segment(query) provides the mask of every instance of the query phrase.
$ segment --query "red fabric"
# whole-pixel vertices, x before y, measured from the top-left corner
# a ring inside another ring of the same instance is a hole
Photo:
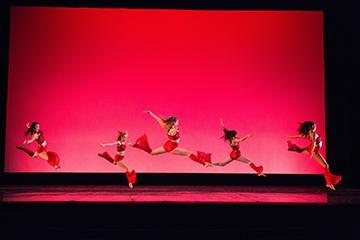
[[[50,151],[48,153],[47,151],[48,160],[47,160],[50,165],[54,167],[56,166],[60,166],[59,165],[60,160],[58,154],[54,152]]]
[[[125,172],[125,173],[127,177],[128,183],[135,184],[137,179],[136,173],[135,170],[132,170],[130,173],[129,171]]]
[[[18,146],[16,146],[16,148],[22,151],[23,151],[31,157],[34,155],[34,152],[24,147]]]
[[[324,175],[326,182],[327,185],[336,185],[342,180],[342,176],[340,175],[335,175],[329,172],[329,170],[325,169],[324,171]]]
[[[43,145],[38,145],[36,149],[36,152],[41,153],[42,152],[46,152],[47,146],[48,145],[42,146]]]
[[[311,144],[306,147],[306,151],[311,154],[312,152],[313,145]],[[320,149],[320,146],[318,145],[317,144],[314,148],[313,152],[318,153]]]
[[[259,167],[255,166],[256,165],[252,163],[251,162],[249,166],[254,170],[258,173],[256,174],[261,174],[263,171],[263,166],[257,166]]]
[[[170,152],[174,150],[174,149],[178,147],[178,143],[174,142],[170,140],[168,140],[168,142],[167,140],[163,146],[163,148],[164,148],[166,152]]]
[[[118,162],[123,160],[125,156],[123,155],[116,154],[114,160],[114,164],[118,163]]]
[[[111,157],[109,153],[105,151],[105,153],[104,151],[101,155],[100,153],[99,156],[105,159],[111,163],[114,164],[115,160]]]
[[[36,140],[38,144],[40,144],[44,142],[45,140],[45,139],[44,135],[42,131],[39,131],[38,134],[39,134],[37,139]]]
[[[290,141],[287,141],[288,145],[288,151],[293,151],[298,152],[300,153],[304,151],[304,150],[305,149],[301,148],[295,144]]]
[[[234,160],[238,159],[241,155],[241,154],[240,150],[232,150],[231,154],[230,152],[230,157],[233,161]]]
[[[197,156],[193,154],[192,153],[189,157],[190,159],[203,165],[207,162],[211,163],[211,154],[209,153],[205,153],[198,151],[197,152]]]
[[[167,134],[167,135],[170,140],[174,140],[174,141],[179,139],[180,138],[180,134],[178,130],[174,136]]]
[[[153,152],[152,151],[152,150],[149,145],[148,142],[148,140],[146,134],[144,134],[135,141],[134,147],[141,149],[149,153]]]
[[[126,145],[124,144],[119,145],[118,143],[117,147],[117,151],[122,152],[120,151],[125,151],[126,147]]]

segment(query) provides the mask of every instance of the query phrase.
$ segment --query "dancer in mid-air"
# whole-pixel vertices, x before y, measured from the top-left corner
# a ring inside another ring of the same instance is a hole
[[[312,142],[304,148],[298,146],[290,141],[287,142],[289,151],[294,151],[299,153],[303,153],[310,154],[310,158],[312,158],[321,165],[324,169],[324,175],[326,183],[326,187],[328,187],[333,190],[335,190],[335,186],[341,181],[342,177],[339,175],[330,174],[329,165],[319,151],[322,146],[322,139],[320,135],[316,133],[316,124],[311,121],[307,121],[300,123],[297,132],[299,134],[286,136],[289,138],[304,138]]]
[[[145,111],[155,119],[166,132],[168,139],[163,146],[153,149],[150,148],[148,142],[146,134],[137,139],[134,144],[129,145],[143,150],[147,152],[152,155],[157,155],[169,152],[176,155],[185,156],[189,157],[190,159],[203,165],[206,167],[211,166],[211,154],[198,151],[196,155],[185,149],[178,147],[180,141],[180,137],[178,125],[179,121],[176,117],[172,116],[165,119],[162,118],[150,111]]]
[[[37,122],[33,122],[31,123],[27,123],[26,126],[27,128],[24,135],[26,137],[30,135],[31,137],[30,139],[26,139],[23,144],[28,144],[33,142],[36,141],[38,145],[36,150],[35,151],[35,152],[24,147],[20,146],[16,146],[16,148],[22,151],[23,151],[31,157],[35,158],[39,157],[47,161],[50,165],[56,169],[60,169],[59,163],[60,161],[57,153],[51,151],[47,151],[47,143],[45,139],[44,134],[40,129],[40,124]]]
[[[225,166],[234,161],[238,161],[249,165],[258,175],[259,176],[266,176],[263,172],[263,166],[257,166],[251,161],[245,157],[241,155],[239,143],[244,141],[248,139],[251,135],[252,134],[249,134],[243,137],[237,137],[237,132],[234,130],[230,130],[226,129],[222,120],[220,120],[221,125],[223,129],[224,135],[223,137],[226,142],[227,140],[229,144],[232,149],[228,159],[223,162],[219,162],[211,164],[214,166]]]
[[[107,151],[100,153],[97,155],[105,159],[111,163],[118,166],[123,169],[124,169],[128,180],[128,184],[130,188],[134,188],[133,187],[136,182],[136,174],[135,170],[129,171],[128,166],[121,160],[123,160],[125,156],[126,142],[128,135],[128,133],[123,131],[119,131],[118,134],[117,141],[109,143],[99,144],[103,147],[110,146],[115,146],[116,144],[117,149],[117,153],[116,153],[114,158],[113,159]]]

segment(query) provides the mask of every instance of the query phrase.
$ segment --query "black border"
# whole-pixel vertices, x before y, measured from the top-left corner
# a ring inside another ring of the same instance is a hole
[[[0,69],[7,69],[1,72],[1,79],[7,79],[1,81],[0,90],[1,97],[0,158],[0,183],[9,184],[119,184],[119,174],[88,173],[84,174],[74,173],[4,173],[4,162],[7,92],[10,16],[10,6],[35,6],[68,7],[125,8],[163,9],[236,10],[285,10],[324,11],[324,46],[325,78],[325,101],[326,121],[327,151],[328,159],[334,172],[339,172],[346,176],[342,184],[350,186],[359,185],[359,177],[354,171],[359,165],[353,158],[356,148],[345,149],[349,146],[342,142],[336,141],[336,139],[349,139],[352,147],[356,147],[354,138],[348,126],[353,122],[352,101],[351,97],[356,98],[351,93],[355,93],[354,88],[351,88],[352,79],[351,74],[355,72],[354,68],[344,74],[344,70],[348,68],[344,61],[350,60],[350,66],[355,67],[355,56],[350,53],[355,44],[348,44],[355,32],[354,29],[358,27],[354,18],[355,14],[355,1],[348,3],[339,3],[339,1],[323,0],[305,0],[301,1],[285,0],[250,0],[234,1],[228,0],[219,2],[182,0],[164,1],[159,0],[147,1],[135,0],[131,1],[111,0],[102,1],[68,0],[4,0],[1,4],[0,29],[1,47],[1,62]],[[208,185],[220,184],[239,185],[255,184],[264,185],[293,185],[322,184],[320,175],[301,175],[273,174],[266,178],[259,178],[254,175],[244,174],[240,175],[234,174],[139,174],[139,184],[177,184],[182,185],[186,184],[193,185],[203,184]],[[349,78],[343,80],[344,76]]]

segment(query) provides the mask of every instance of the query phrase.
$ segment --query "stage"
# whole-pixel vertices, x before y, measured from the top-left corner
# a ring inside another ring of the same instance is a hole
[[[317,187],[293,186],[295,187],[283,186],[141,186],[130,189],[126,186],[109,185],[99,186],[92,185],[80,186],[5,186],[1,187],[1,201],[4,203],[24,203],[28,202],[47,203],[67,203],[71,202],[86,203],[113,203],[126,204],[130,203],[147,204],[175,203],[188,204],[319,204],[324,205],[331,204],[335,205],[340,204],[360,204],[360,189],[341,189],[337,191],[332,191],[321,186]]]
[[[22,239],[27,236],[36,236],[40,238],[63,239],[118,239],[128,235],[134,238],[169,239],[190,237],[195,238],[214,238],[235,237],[239,239],[307,239],[315,237],[321,239],[358,239],[357,229],[360,224],[360,189],[341,189],[330,191],[321,186],[295,186],[291,187],[261,186],[138,186],[132,190],[124,186],[79,185],[75,186],[1,186],[0,216],[3,222],[0,228],[14,239]]]

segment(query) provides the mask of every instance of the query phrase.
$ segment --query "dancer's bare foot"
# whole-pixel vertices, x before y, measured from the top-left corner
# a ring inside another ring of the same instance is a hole
[[[210,162],[205,162],[204,166],[206,167],[204,168],[213,167],[213,164]]]
[[[133,189],[133,185],[134,184],[130,183],[128,184],[130,189]]]
[[[330,188],[330,189],[335,191],[336,190],[334,186],[335,185],[330,184],[325,186],[329,188]]]

